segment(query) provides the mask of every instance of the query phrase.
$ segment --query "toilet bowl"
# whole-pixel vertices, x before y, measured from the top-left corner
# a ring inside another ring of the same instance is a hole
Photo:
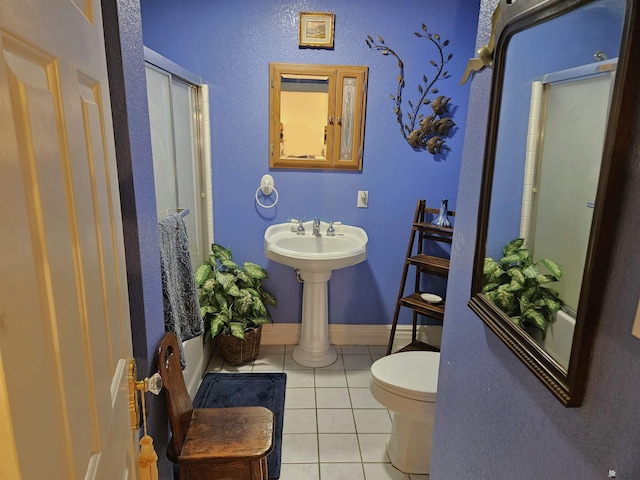
[[[387,453],[391,462],[396,468],[405,473],[428,474],[430,468],[432,437],[440,353],[424,351],[409,351],[396,353],[379,359],[372,365],[370,373],[370,389],[374,398],[393,413],[392,430],[387,445]]]

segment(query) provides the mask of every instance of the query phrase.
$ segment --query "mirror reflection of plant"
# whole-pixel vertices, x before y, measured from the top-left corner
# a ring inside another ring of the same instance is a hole
[[[534,262],[528,249],[524,247],[524,239],[518,238],[506,244],[503,250],[504,257],[497,261],[490,257],[485,257],[483,272],[484,285],[482,292],[486,297],[506,314],[515,324],[525,327],[535,327],[545,332],[547,327],[563,304],[557,291],[542,285],[557,281],[562,277],[563,271],[562,267],[550,259],[544,259]],[[539,266],[543,266],[551,273],[541,273]]]
[[[242,268],[232,261],[232,254],[230,250],[217,244],[212,244],[208,262],[198,268],[195,273],[196,283],[200,290],[199,299],[202,316],[213,337],[219,334],[231,335],[243,339],[247,329],[257,327],[266,323],[271,323],[271,316],[265,305],[278,305],[275,297],[262,288],[262,281],[268,277],[267,271],[257,264],[245,261]]]
[[[407,113],[408,122],[404,123],[402,109],[402,93],[405,85],[404,74],[404,64],[398,54],[386,44],[381,36],[377,36],[377,42],[370,34],[365,41],[368,47],[379,51],[384,55],[391,55],[397,59],[399,70],[397,91],[395,95],[391,94],[391,99],[395,101],[394,113],[400,126],[401,134],[413,148],[425,148],[432,154],[439,154],[445,146],[446,138],[455,124],[451,118],[447,116],[449,98],[441,95],[432,101],[426,95],[439,93],[439,89],[434,87],[436,82],[450,76],[445,69],[446,64],[452,59],[453,54],[449,53],[445,58],[444,47],[449,46],[449,40],[442,41],[440,35],[436,33],[432,34],[427,31],[427,27],[423,22],[422,29],[424,33],[418,32],[413,33],[419,38],[426,38],[436,46],[439,56],[438,61],[430,60],[430,64],[434,66],[437,70],[430,82],[425,74],[422,78],[423,83],[418,85],[419,98],[415,105],[409,100],[407,103],[413,111]],[[433,114],[426,117],[419,113],[421,106],[431,104]],[[416,122],[420,123],[416,129]]]

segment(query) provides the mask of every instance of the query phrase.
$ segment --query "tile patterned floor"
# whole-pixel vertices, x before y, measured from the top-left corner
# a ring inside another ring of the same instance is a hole
[[[254,362],[238,367],[225,364],[221,357],[214,354],[206,371],[227,372],[287,372],[287,385],[283,434],[282,465],[280,480],[428,480],[429,475],[407,475],[394,468],[389,461],[385,449],[385,443],[391,428],[391,417],[389,412],[372,397],[369,390],[369,368],[373,362],[384,355],[386,346],[338,346],[338,359],[333,365],[322,368],[309,368],[298,365],[291,357],[294,346],[273,346],[261,345],[259,356]]]

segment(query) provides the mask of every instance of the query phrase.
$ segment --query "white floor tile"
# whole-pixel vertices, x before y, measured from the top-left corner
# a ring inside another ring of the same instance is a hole
[[[361,462],[360,451],[356,434],[318,434],[319,452],[320,462]]]
[[[365,345],[350,345],[344,346],[344,344],[341,348],[343,354],[369,354],[370,352],[369,347]]]
[[[363,465],[360,463],[321,463],[320,465],[321,479],[340,480],[365,480],[363,469]]]
[[[351,404],[349,396],[349,390],[346,388],[316,388],[316,396],[317,408],[351,408]]]
[[[281,469],[281,474],[278,480],[320,480],[319,473],[319,463],[308,463],[306,464],[282,464]]]
[[[320,367],[317,369],[326,370],[344,370],[344,365],[343,360],[341,355],[338,355],[337,360],[332,364],[325,367]]]
[[[303,366],[297,363],[293,358],[291,354],[286,354],[284,358],[284,367],[285,371],[290,369],[293,370],[298,369],[298,370],[302,369],[311,370],[312,372],[312,368],[310,367]]]
[[[356,428],[354,422],[353,411],[350,409],[317,409],[318,433],[356,433]]]
[[[318,463],[318,438],[316,434],[283,434],[282,447],[282,463]]]
[[[253,367],[252,372],[253,373],[281,373],[284,371],[281,367],[265,365],[258,365]]]
[[[287,388],[285,395],[285,409],[301,409],[316,408],[315,395],[315,389],[311,388]]]
[[[391,433],[391,418],[387,409],[354,409],[353,413],[356,425],[357,433]]]
[[[253,372],[267,372],[265,371],[274,372],[282,372],[284,367],[284,355],[260,355],[253,363]]]
[[[224,361],[219,355],[212,355],[206,369],[206,372],[215,372],[220,371],[223,365]]]
[[[370,354],[375,355],[386,355],[387,345],[377,345],[375,346],[370,346],[368,347]]]
[[[365,355],[343,355],[343,360],[345,369],[349,370],[360,369],[365,370],[369,370],[373,362],[372,363],[371,355],[367,354]]]
[[[389,459],[386,450],[386,445],[389,438],[389,434],[358,434],[358,438],[363,462],[380,463],[389,463]]]
[[[290,409],[285,411],[283,429],[283,433],[317,433],[317,428],[316,409]]]
[[[315,386],[323,388],[326,387],[347,387],[346,377],[344,370],[327,370],[315,369]]]
[[[371,353],[372,361],[374,362],[386,356],[386,354],[385,353],[375,354]]]
[[[375,409],[386,408],[378,402],[371,394],[369,388],[349,388],[349,393],[351,398],[352,408],[373,408]]]
[[[287,388],[292,387],[309,387],[313,388],[315,384],[314,381],[314,373],[312,369],[301,370],[301,369],[288,369],[284,371],[287,375],[287,383],[286,381]]]
[[[232,365],[226,362],[222,366],[221,372],[226,373],[242,373],[240,372],[251,373],[253,366],[252,362],[237,366]]]
[[[389,463],[363,463],[366,480],[409,480],[409,476],[399,471]]]
[[[364,370],[346,370],[347,383],[349,387],[356,387],[369,388],[370,384],[370,369]]]

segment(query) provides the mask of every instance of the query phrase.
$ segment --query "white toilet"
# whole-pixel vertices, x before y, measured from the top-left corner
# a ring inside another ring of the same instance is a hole
[[[428,474],[430,467],[433,427],[440,353],[425,351],[411,351],[396,353],[379,359],[372,365],[370,373],[370,389],[374,398],[393,413],[392,431],[387,444],[387,452],[391,462],[396,468],[405,473]]]

